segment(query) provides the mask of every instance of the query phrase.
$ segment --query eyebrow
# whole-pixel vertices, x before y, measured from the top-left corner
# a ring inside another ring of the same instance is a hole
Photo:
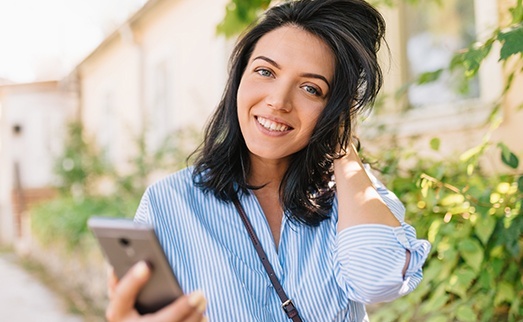
[[[330,89],[330,84],[327,79],[323,76],[319,74],[311,73],[304,73],[299,76],[319,79],[324,81]],[[275,67],[279,69],[281,69],[280,65],[272,59],[265,56],[256,56],[252,61],[259,59],[263,60],[269,63]]]

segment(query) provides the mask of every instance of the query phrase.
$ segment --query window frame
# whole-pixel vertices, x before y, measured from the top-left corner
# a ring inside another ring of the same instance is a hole
[[[400,98],[395,98],[396,91],[407,82],[408,70],[406,47],[406,33],[404,29],[405,2],[400,2],[395,8],[381,8],[387,24],[387,45],[380,53],[380,58],[384,74],[384,86],[382,92],[384,98],[381,106],[368,121],[370,124],[364,127],[366,136],[375,137],[387,133],[393,133],[398,137],[419,135],[429,132],[438,132],[447,130],[468,129],[480,127],[484,124],[496,101],[501,95],[503,86],[502,67],[495,52],[499,52],[499,46],[494,46],[490,54],[484,61],[478,73],[479,83],[479,97],[465,99],[443,104],[430,104],[406,110],[408,95],[404,95]],[[474,6],[475,22],[478,41],[486,40],[498,25],[498,15],[491,12],[498,12],[498,0],[474,0]]]

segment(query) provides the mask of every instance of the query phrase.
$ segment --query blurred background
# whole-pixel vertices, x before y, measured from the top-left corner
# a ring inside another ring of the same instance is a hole
[[[268,0],[0,0],[0,254],[13,254],[16,261],[37,271],[51,288],[67,301],[69,309],[86,321],[102,321],[106,300],[104,259],[85,223],[91,215],[132,217],[146,185],[192,162],[186,159],[199,143],[203,126],[219,100],[226,81],[228,58],[238,35],[263,10],[277,2]],[[363,147],[361,154],[407,206],[407,221],[417,228],[419,236],[434,244],[422,284],[414,293],[390,304],[369,307],[372,321],[523,321],[523,218],[521,211],[523,180],[520,159],[523,154],[523,57],[523,9],[522,0],[373,0],[387,22],[387,41],[380,53],[385,83],[372,112],[362,116],[357,131]]]

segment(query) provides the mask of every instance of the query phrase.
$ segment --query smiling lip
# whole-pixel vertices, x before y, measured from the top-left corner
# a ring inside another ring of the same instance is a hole
[[[255,119],[259,126],[266,131],[272,134],[283,134],[293,129],[289,126],[280,122],[275,121],[261,116],[256,116]]]

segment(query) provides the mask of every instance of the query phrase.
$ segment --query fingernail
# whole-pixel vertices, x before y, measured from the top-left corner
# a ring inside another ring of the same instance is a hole
[[[198,312],[202,313],[205,311],[206,305],[206,300],[203,293],[198,290],[191,293],[188,298],[188,302],[191,306],[196,308]]]
[[[142,279],[140,278],[145,278],[149,272],[149,269],[147,265],[144,261],[139,261],[134,267],[132,271],[132,274],[136,277]]]

